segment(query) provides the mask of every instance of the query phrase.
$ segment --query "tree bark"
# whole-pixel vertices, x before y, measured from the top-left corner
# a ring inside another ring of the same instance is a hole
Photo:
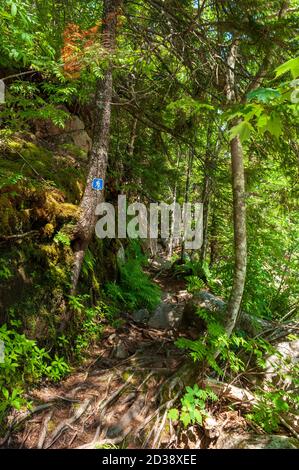
[[[72,287],[71,291],[73,295],[76,290],[85,253],[93,234],[96,222],[96,217],[95,212],[96,206],[104,200],[104,195],[103,191],[96,191],[92,189],[92,182],[94,178],[101,178],[105,180],[108,161],[108,153],[111,113],[112,89],[113,82],[112,77],[112,61],[111,58],[103,80],[98,80],[96,87],[95,108],[95,121],[93,141],[90,157],[89,167],[84,194],[80,206],[80,215],[75,232],[75,237],[73,245],[74,253],[74,262],[72,276]],[[115,49],[116,41],[117,17],[122,0],[104,0],[102,39],[102,45],[107,55],[111,55]]]
[[[235,260],[233,284],[227,310],[228,320],[226,331],[230,335],[235,326],[241,305],[246,278],[247,262],[247,245],[246,222],[245,187],[245,183],[243,157],[243,152],[241,143],[238,136],[231,141],[231,155],[232,167],[233,189],[234,233]]]
[[[202,193],[203,215],[203,241],[200,252],[200,260],[202,266],[206,257],[208,242],[208,224],[209,214],[210,202],[211,182],[212,184],[211,175],[211,143],[212,129],[211,124],[208,126],[207,133],[206,151],[205,158],[205,171],[203,185]]]
[[[233,282],[231,293],[227,309],[227,316],[226,331],[229,336],[235,327],[240,309],[245,286],[247,266],[247,244],[246,221],[245,184],[243,153],[242,144],[238,135],[230,142],[232,175],[233,197],[233,210],[234,232],[234,246],[235,258]],[[228,60],[229,69],[227,79],[227,96],[228,102],[235,102],[235,68],[238,43],[236,40],[232,45]]]
[[[168,257],[170,260],[173,254],[174,237],[175,219],[175,209],[172,214],[172,218],[171,225],[169,242],[168,249]],[[177,177],[176,179],[173,192],[173,206],[174,208],[177,201]],[[177,160],[176,169],[176,176],[178,176],[179,165],[181,157],[181,151],[179,151]]]
[[[210,237],[210,260],[209,265],[210,269],[213,267],[216,261],[218,255],[218,251],[217,230],[217,223],[216,210],[216,206],[214,205],[213,211],[211,216]]]
[[[213,191],[213,181],[214,173],[216,168],[218,156],[220,151],[220,140],[219,135],[216,141],[215,149],[212,149],[211,141],[212,137],[212,124],[209,124],[207,131],[207,137],[204,168],[204,178],[201,198],[203,205],[203,241],[202,246],[200,252],[200,261],[202,266],[205,261],[207,256],[208,244],[208,226],[210,211],[210,204],[211,198]]]
[[[190,183],[192,172],[192,168],[194,156],[194,149],[190,147],[189,153],[187,166],[186,179],[184,202],[186,205],[189,201]],[[185,252],[185,240],[183,235],[183,237],[181,250],[181,254],[180,258],[182,262],[184,260]]]
[[[227,329],[227,333],[231,334],[237,322],[245,286],[247,266],[247,245],[246,222],[245,185],[244,169],[243,152],[242,145],[238,136],[230,142],[231,150],[232,173],[233,185],[234,234],[235,254],[235,262],[233,284],[227,311],[228,318]],[[235,68],[238,45],[238,40],[234,40],[232,45],[228,59],[227,92],[227,101],[232,102],[236,101],[235,90]],[[255,78],[248,88],[247,93],[257,88],[261,83],[268,70],[271,63],[271,55],[269,51],[262,64]],[[282,4],[277,16],[279,20],[284,17],[287,12],[290,2],[286,0]]]

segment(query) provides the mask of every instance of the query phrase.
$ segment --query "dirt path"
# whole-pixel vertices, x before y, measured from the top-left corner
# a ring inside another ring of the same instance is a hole
[[[174,432],[169,428],[166,436],[164,432],[167,411],[177,398],[171,396],[171,390],[167,391],[163,384],[171,377],[184,361],[184,354],[174,346],[175,332],[151,329],[134,322],[130,316],[126,315],[122,326],[116,329],[108,327],[98,346],[94,347],[85,363],[64,380],[57,385],[48,384],[32,391],[28,397],[33,403],[32,414],[13,412],[11,419],[15,429],[6,436],[2,446],[12,448],[95,448],[107,445],[138,448],[163,446],[171,447],[174,440]],[[152,268],[151,274],[162,289],[162,300],[175,303],[182,307],[186,299],[179,294],[185,287],[183,281],[177,281],[164,277],[159,268]],[[165,398],[165,393],[169,393],[169,397]]]
[[[186,384],[193,384],[198,370],[189,362],[183,352],[176,347],[174,343],[179,334],[192,338],[194,331],[158,330],[135,322],[131,316],[124,313],[121,326],[117,328],[107,327],[98,345],[90,349],[85,362],[57,385],[47,383],[29,393],[27,398],[32,401],[32,410],[28,412],[13,411],[10,417],[10,430],[0,444],[1,448],[28,448],[53,449],[117,447],[122,448],[209,448],[215,446],[220,433],[214,429],[215,420],[212,416],[212,426],[201,427],[196,425],[184,429],[179,423],[174,427],[167,417],[168,410],[175,406],[184,392]],[[183,310],[188,297],[184,281],[174,279],[163,268],[163,259],[158,263],[154,262],[148,271],[154,281],[162,288],[162,304],[177,311]],[[221,398],[213,408],[212,413],[217,419],[217,430],[239,436],[248,431],[248,426],[238,409],[229,411],[225,399]]]

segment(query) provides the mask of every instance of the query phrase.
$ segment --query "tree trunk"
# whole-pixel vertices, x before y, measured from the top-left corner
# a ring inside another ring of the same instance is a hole
[[[216,261],[218,253],[217,231],[217,226],[216,209],[214,204],[214,207],[213,212],[211,217],[210,236],[210,259],[209,266],[211,270]]]
[[[226,330],[230,335],[235,326],[240,308],[243,295],[246,277],[247,263],[247,245],[246,222],[245,187],[245,183],[243,157],[243,152],[241,143],[239,137],[235,137],[231,142],[232,180],[233,178],[233,201],[234,223],[234,234],[235,260],[233,284],[227,310],[228,320]]]
[[[226,331],[229,336],[232,333],[237,321],[243,295],[246,278],[247,262],[247,245],[246,222],[245,187],[244,165],[243,158],[243,151],[239,136],[237,136],[230,142],[232,175],[233,197],[234,243],[235,259],[233,283],[232,289],[227,309],[227,318]],[[235,102],[235,68],[238,43],[235,41],[232,46],[228,59],[227,96],[228,102]]]
[[[211,150],[212,125],[210,124],[207,130],[207,137],[205,157],[205,170],[203,185],[202,193],[203,215],[203,241],[200,252],[200,260],[202,266],[206,258],[208,243],[208,226],[210,203],[210,198],[212,186],[212,170],[214,166],[212,160],[213,156]],[[216,147],[217,150],[217,144]]]
[[[168,249],[168,257],[170,260],[173,254],[174,237],[175,219],[175,209],[172,214],[172,218],[171,225],[169,242]],[[173,192],[173,206],[174,208],[177,201],[177,177],[176,179]],[[181,152],[179,152],[178,155],[176,169],[176,176],[178,176],[179,165],[181,156]]]
[[[175,211],[173,211],[172,216],[171,226],[170,233],[169,243],[168,248],[168,257],[170,260],[173,254],[174,232],[175,222]],[[177,182],[175,182],[175,184],[173,194],[173,207],[175,207],[177,196]]]
[[[189,152],[187,168],[185,194],[184,201],[186,205],[189,201],[190,183],[192,172],[192,168],[194,156],[194,149],[190,148]],[[185,240],[183,235],[183,237],[181,251],[181,261],[185,260],[184,259],[185,253]]]
[[[89,169],[84,194],[80,206],[80,217],[75,230],[75,238],[73,247],[74,251],[74,261],[72,277],[72,293],[75,293],[77,286],[85,253],[93,234],[96,222],[96,217],[95,212],[96,206],[104,200],[104,195],[102,191],[96,191],[92,189],[92,182],[94,178],[101,178],[105,180],[108,161],[108,153],[111,113],[112,87],[112,61],[109,65],[102,80],[98,80],[96,87],[95,108],[95,121],[93,141],[90,157]],[[102,44],[107,54],[111,55],[115,48],[116,37],[117,17],[122,0],[104,0],[102,39]]]

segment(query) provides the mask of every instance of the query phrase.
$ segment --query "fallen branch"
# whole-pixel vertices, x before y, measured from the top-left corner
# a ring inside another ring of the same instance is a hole
[[[38,230],[33,230],[24,233],[11,235],[7,236],[1,236],[0,239],[0,243],[4,243],[4,242],[17,240],[40,234]]]

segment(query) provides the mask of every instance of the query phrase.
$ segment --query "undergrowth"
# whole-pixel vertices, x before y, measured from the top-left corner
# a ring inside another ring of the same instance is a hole
[[[246,376],[248,369],[266,372],[269,365],[269,357],[273,358],[271,364],[272,369],[270,378],[262,384],[253,384],[251,392],[255,396],[256,402],[251,411],[244,417],[249,421],[253,422],[268,433],[277,431],[281,420],[281,415],[286,412],[298,413],[299,404],[298,389],[299,382],[298,378],[299,366],[288,359],[284,359],[281,354],[268,342],[261,337],[249,338],[241,331],[237,331],[228,337],[223,326],[211,312],[207,313],[204,309],[199,308],[196,314],[205,321],[207,329],[204,335],[195,340],[180,338],[175,342],[179,348],[187,350],[195,363],[206,363],[211,370],[211,374],[225,382],[234,382]],[[180,410],[176,409],[171,410],[170,417],[176,420],[180,420],[186,425],[196,422],[200,424],[205,413],[204,395],[196,384],[194,389],[189,388],[181,401],[182,405]],[[299,340],[295,335],[289,335],[288,340]],[[208,394],[205,398],[213,398]]]
[[[147,258],[142,252],[140,245],[136,242],[131,242],[126,251],[126,259],[124,263],[120,264],[119,268],[120,272],[120,280],[117,282],[111,282],[106,284],[106,293],[114,302],[119,308],[126,308],[126,310],[132,311],[141,308],[147,308],[152,311],[158,304],[160,302],[161,294],[159,287],[154,285],[147,274],[143,270],[147,263]]]
[[[3,345],[3,355],[0,364],[0,391],[1,395],[0,408],[0,423],[3,418],[7,410],[11,407],[19,409],[28,403],[24,395],[24,391],[25,386],[38,384],[42,378],[46,377],[50,380],[56,382],[60,380],[64,375],[70,371],[70,366],[62,356],[55,355],[52,359],[49,352],[44,349],[38,347],[36,341],[28,339],[24,334],[20,334],[13,329],[8,328],[4,323],[0,328],[0,340]]]

